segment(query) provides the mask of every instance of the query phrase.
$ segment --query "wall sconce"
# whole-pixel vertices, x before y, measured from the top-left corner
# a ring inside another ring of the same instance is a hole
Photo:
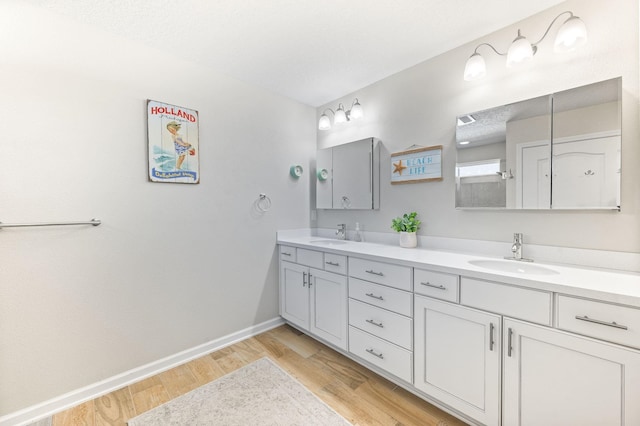
[[[350,110],[345,111],[342,103],[340,103],[335,113],[332,109],[328,108],[324,110],[319,120],[318,127],[319,130],[327,130],[331,128],[331,122],[326,113],[329,111],[334,115],[334,124],[339,124],[358,119],[363,117],[363,110],[357,98],[352,103]]]
[[[520,30],[506,53],[499,52],[495,47],[488,43],[482,43],[477,46],[469,59],[467,60],[464,73],[464,80],[469,81],[479,79],[486,75],[486,67],[484,59],[478,52],[479,48],[484,45],[489,47],[497,54],[501,56],[507,56],[506,67],[512,67],[531,60],[537,51],[537,45],[546,37],[554,23],[563,15],[570,14],[569,18],[562,24],[558,31],[554,45],[555,52],[565,52],[573,50],[587,43],[587,31],[584,22],[570,11],[565,11],[556,16],[550,24],[541,38],[536,43],[531,43],[521,34]]]

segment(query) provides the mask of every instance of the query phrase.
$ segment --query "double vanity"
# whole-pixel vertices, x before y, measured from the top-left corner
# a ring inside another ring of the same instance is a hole
[[[521,262],[435,250],[407,249],[388,245],[313,237],[309,232],[286,231],[278,233],[280,276],[280,314],[287,322],[415,394],[472,424],[499,425],[640,425],[640,275],[605,270]]]

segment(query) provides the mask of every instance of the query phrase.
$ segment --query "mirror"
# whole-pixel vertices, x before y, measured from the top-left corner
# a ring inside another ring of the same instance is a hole
[[[379,209],[379,141],[373,137],[329,148],[318,150],[316,158],[316,208],[321,209]]]
[[[529,209],[619,209],[621,125],[621,77],[593,84],[457,117],[456,134],[457,161],[456,166],[456,208]]]

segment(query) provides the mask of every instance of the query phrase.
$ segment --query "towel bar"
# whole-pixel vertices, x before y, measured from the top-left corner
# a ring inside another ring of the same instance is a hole
[[[89,221],[61,222],[56,222],[34,223],[28,223],[8,224],[0,222],[0,229],[4,228],[27,227],[55,226],[83,225],[88,225],[99,226],[101,223],[101,221],[96,219],[92,219]]]

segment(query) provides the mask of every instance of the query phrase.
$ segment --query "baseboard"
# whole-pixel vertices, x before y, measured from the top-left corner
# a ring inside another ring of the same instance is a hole
[[[96,398],[126,386],[157,374],[205,355],[284,324],[282,317],[278,317],[211,341],[206,343],[120,374],[107,379],[62,395],[16,412],[0,417],[0,426],[17,426],[26,425],[70,408],[82,403]]]

